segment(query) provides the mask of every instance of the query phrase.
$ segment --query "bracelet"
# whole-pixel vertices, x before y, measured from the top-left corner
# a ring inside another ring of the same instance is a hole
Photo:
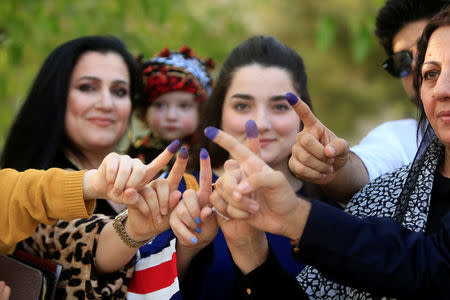
[[[126,219],[128,214],[128,210],[125,210],[116,216],[113,223],[113,227],[118,234],[120,238],[128,247],[133,248],[139,248],[147,244],[152,241],[153,241],[154,237],[150,239],[143,241],[137,241],[132,238],[128,235],[122,222],[122,221]]]

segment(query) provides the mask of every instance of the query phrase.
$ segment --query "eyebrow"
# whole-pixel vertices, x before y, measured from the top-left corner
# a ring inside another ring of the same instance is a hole
[[[236,93],[231,96],[231,98],[238,98],[246,100],[255,100],[255,99],[252,95],[248,94]],[[269,101],[279,101],[286,100],[286,99],[285,95],[274,95],[269,98]]]
[[[76,82],[83,81],[81,80],[86,80],[101,81],[98,77],[86,75],[87,76],[83,76],[77,79]],[[118,80],[114,80],[113,83],[119,83],[123,84],[128,85],[128,82],[126,80],[120,79],[116,79]]]
[[[442,64],[436,61],[427,61],[429,62],[424,62],[423,65],[429,65],[427,64],[436,65],[440,66]]]

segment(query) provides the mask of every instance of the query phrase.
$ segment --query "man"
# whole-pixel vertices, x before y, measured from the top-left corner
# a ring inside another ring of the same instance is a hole
[[[322,189],[335,200],[346,202],[355,193],[370,181],[384,173],[390,172],[401,166],[412,162],[416,154],[424,129],[418,130],[416,119],[405,119],[384,123],[372,130],[360,143],[349,150],[348,144],[345,140],[337,138],[334,134],[319,122],[314,126],[313,130],[304,130],[297,135],[297,142],[292,151],[292,156],[289,162],[290,169],[301,179],[321,185]],[[400,78],[407,95],[413,103],[417,104],[412,78],[413,60],[416,50],[416,44],[428,20],[442,8],[449,4],[449,0],[434,0],[430,1],[420,0],[388,0],[380,10],[377,16],[375,33],[388,56],[383,66],[392,76]]]

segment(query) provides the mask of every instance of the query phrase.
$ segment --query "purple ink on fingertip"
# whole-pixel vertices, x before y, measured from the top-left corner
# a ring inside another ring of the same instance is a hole
[[[205,160],[209,157],[209,153],[208,152],[205,148],[201,148],[200,154],[200,158],[203,160]]]
[[[258,137],[258,129],[256,124],[255,121],[251,120],[248,120],[245,125],[246,127],[246,136],[250,138],[254,138]]]
[[[196,244],[197,243],[197,239],[195,237],[191,237],[190,239],[193,244]]]
[[[298,97],[294,94],[290,92],[287,92],[285,96],[286,99],[292,107],[293,106],[298,102]]]
[[[180,141],[177,139],[173,141],[167,148],[168,151],[173,154],[177,151],[180,146]]]
[[[188,158],[188,152],[186,148],[186,147],[183,146],[180,150],[179,154],[177,155],[181,158],[184,159]]]
[[[201,221],[200,217],[197,217],[194,219],[195,223],[199,225],[201,222]]]
[[[204,132],[205,136],[209,139],[212,140],[216,137],[218,133],[218,129],[212,126],[207,126],[209,127],[205,128]]]

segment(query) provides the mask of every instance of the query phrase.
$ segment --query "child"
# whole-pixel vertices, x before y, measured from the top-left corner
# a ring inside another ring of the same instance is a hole
[[[147,125],[150,130],[148,134],[138,139],[129,147],[128,154],[132,157],[137,157],[145,163],[152,161],[172,140],[178,139],[189,148],[196,139],[196,131],[198,124],[199,104],[208,98],[212,89],[212,79],[208,70],[215,68],[211,59],[204,60],[196,56],[190,48],[183,46],[179,52],[172,52],[165,48],[156,56],[147,61],[142,63],[142,73],[144,84],[144,95],[137,104],[136,111],[137,117]]]

